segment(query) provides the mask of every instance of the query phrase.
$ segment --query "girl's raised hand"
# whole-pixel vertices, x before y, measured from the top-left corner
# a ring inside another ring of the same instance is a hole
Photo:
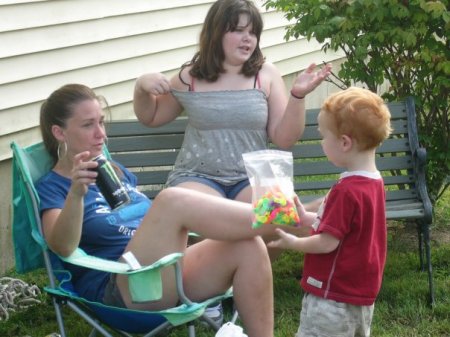
[[[145,92],[155,95],[161,95],[169,93],[171,89],[170,82],[168,78],[164,74],[160,73],[149,73],[143,75],[138,78],[136,84],[137,88]]]
[[[330,75],[332,66],[331,64],[327,64],[319,70],[315,72],[316,64],[312,63],[305,71],[298,75],[292,87],[291,91],[295,96],[300,97],[304,97],[311,92]]]

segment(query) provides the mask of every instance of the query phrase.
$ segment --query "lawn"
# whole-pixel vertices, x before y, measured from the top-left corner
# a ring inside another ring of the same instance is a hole
[[[450,207],[450,194],[448,190],[436,207],[434,225],[432,231],[432,261],[435,286],[436,305],[432,308],[427,303],[428,291],[427,274],[419,270],[419,260],[417,252],[417,237],[415,229],[400,223],[390,223],[389,230],[388,255],[383,284],[379,297],[376,303],[371,336],[380,337],[439,337],[450,336]],[[275,337],[293,337],[298,326],[302,292],[298,284],[298,278],[301,272],[302,254],[293,252],[285,252],[274,265],[275,313]],[[0,322],[0,336],[17,337],[44,337],[58,330],[50,301],[45,293],[39,297],[42,302],[19,312],[11,313],[9,320]],[[72,313],[66,311],[68,336],[88,336],[90,328]],[[35,283],[41,287],[46,284],[44,271],[23,275],[18,275],[12,272],[4,276],[19,277],[30,284]],[[188,336],[185,328],[176,328],[167,336],[172,337]],[[201,327],[197,329],[197,337],[215,336],[211,330]],[[225,302],[226,318],[230,317],[231,304]]]

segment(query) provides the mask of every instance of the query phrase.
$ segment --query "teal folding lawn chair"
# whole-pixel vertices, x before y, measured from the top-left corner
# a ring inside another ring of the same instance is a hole
[[[105,327],[126,336],[134,334],[145,334],[145,337],[154,336],[160,332],[174,326],[187,325],[190,337],[195,337],[194,320],[202,319],[217,330],[219,328],[216,323],[203,314],[208,305],[232,296],[231,288],[227,293],[198,303],[190,301],[183,292],[182,273],[179,260],[183,254],[175,252],[164,257],[149,266],[145,266],[132,271],[127,263],[105,260],[90,256],[79,248],[70,256],[63,259],[50,251],[43,238],[39,213],[39,198],[34,186],[35,182],[51,169],[52,164],[50,156],[41,142],[22,149],[14,141],[10,144],[13,152],[12,172],[13,176],[13,224],[12,228],[16,268],[20,274],[42,267],[46,268],[50,284],[44,289],[52,298],[61,337],[66,337],[62,308],[64,304],[81,316],[93,328],[90,336],[95,336],[97,332],[108,337],[114,336]],[[179,306],[159,311],[142,311],[113,307],[81,298],[74,290],[70,281],[71,275],[67,270],[63,270],[61,260],[80,266],[108,272],[127,274],[129,278],[130,292],[134,300],[143,301],[156,300],[162,297],[161,269],[171,267],[175,269],[177,288],[181,302]]]

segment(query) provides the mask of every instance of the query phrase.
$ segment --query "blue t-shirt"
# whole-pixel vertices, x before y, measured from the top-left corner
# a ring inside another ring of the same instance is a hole
[[[151,204],[150,200],[136,189],[136,177],[124,167],[116,163],[123,172],[122,181],[131,198],[131,202],[113,212],[95,184],[90,185],[84,199],[84,214],[81,239],[79,245],[87,254],[115,261],[122,255],[126,246],[148,210]],[[102,302],[105,287],[109,279],[109,273],[79,267],[67,263],[64,267],[72,273],[72,282],[79,295],[89,300]],[[36,186],[40,199],[40,212],[50,209],[62,209],[71,184],[71,180],[58,174],[51,170],[49,173],[40,179]]]

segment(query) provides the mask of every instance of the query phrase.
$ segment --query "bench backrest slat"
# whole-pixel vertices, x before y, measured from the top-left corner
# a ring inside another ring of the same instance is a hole
[[[113,152],[143,151],[157,150],[174,149],[180,148],[183,140],[183,134],[170,134],[166,135],[147,135],[130,137],[114,138],[109,137],[108,144],[108,149]]]
[[[168,152],[146,152],[118,153],[114,154],[113,158],[128,168],[137,167],[144,167],[148,168],[152,167],[167,166],[167,165],[172,166],[175,161],[177,155],[179,151],[173,151]]]
[[[321,146],[319,142],[313,143],[309,143],[301,142],[293,147],[290,151],[292,151],[294,159],[316,158],[325,157]],[[403,137],[404,138],[389,138],[377,149],[377,153],[382,154],[386,154],[398,152],[406,152],[410,151],[409,143],[407,139]]]
[[[303,142],[308,141],[316,141],[321,139],[319,134],[317,130],[317,121],[316,124],[310,124],[306,126],[303,134],[301,139]],[[391,137],[398,136],[400,136],[408,133],[408,130],[407,121],[402,119],[400,120],[391,120],[391,125],[393,129],[393,131]]]
[[[183,134],[187,124],[187,118],[183,116],[178,118],[170,123],[167,124],[160,127],[153,128],[149,128],[143,125],[136,120],[129,120],[113,121],[107,124],[107,133],[109,138],[118,137],[143,136],[147,135],[170,134]]]

